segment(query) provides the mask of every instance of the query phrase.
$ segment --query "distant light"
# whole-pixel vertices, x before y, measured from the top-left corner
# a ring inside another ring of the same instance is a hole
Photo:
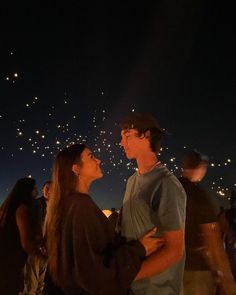
[[[217,190],[217,194],[219,194],[221,196],[225,196],[225,193],[223,191],[219,190],[218,192]]]
[[[18,74],[16,73],[14,73],[14,77],[18,77]]]
[[[105,210],[102,210],[103,214],[108,218],[112,213],[111,210],[107,209],[103,209]]]

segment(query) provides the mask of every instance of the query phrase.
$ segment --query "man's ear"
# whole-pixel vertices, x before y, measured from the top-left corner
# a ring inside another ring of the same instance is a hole
[[[77,164],[73,164],[72,166],[72,170],[76,176],[78,176],[80,172],[79,165]]]
[[[150,139],[151,135],[150,131],[148,129],[147,132],[146,130],[144,134],[145,138]]]

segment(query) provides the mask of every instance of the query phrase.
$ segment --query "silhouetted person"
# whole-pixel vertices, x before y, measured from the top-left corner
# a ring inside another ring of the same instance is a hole
[[[25,277],[24,290],[20,295],[59,295],[64,293],[52,282],[52,280],[47,268],[47,259],[40,259],[34,256],[29,256],[25,268]],[[42,196],[34,201],[33,211],[34,213],[34,219],[35,237],[45,248],[45,242],[43,236],[43,230],[47,207],[48,202],[50,198],[52,183],[52,181],[47,181],[43,184],[42,191]],[[46,254],[46,248],[45,250],[45,256]]]
[[[197,151],[192,151],[184,156],[181,166],[182,168],[182,175],[179,179],[183,186],[187,195],[186,224],[185,228],[186,258],[184,278],[184,295],[215,295],[218,282],[221,291],[223,295],[236,294],[236,286],[230,268],[229,262],[225,253],[219,224],[217,221],[217,210],[208,190],[200,184],[207,171],[208,165],[208,157],[203,155]]]
[[[112,212],[110,216],[108,218],[110,222],[113,229],[115,230],[116,228],[117,222],[119,215],[119,213],[114,209],[116,208],[111,208],[111,212]]]
[[[230,205],[231,205],[230,209],[226,210],[225,213],[225,217],[228,225],[228,229],[226,233],[225,239],[225,243],[226,251],[230,261],[231,269],[235,279],[236,279],[236,209],[235,205],[236,197],[236,190],[231,191]]]
[[[33,233],[31,218],[32,206],[33,202],[37,195],[37,190],[35,180],[32,178],[25,177],[18,180],[6,199],[0,207],[0,294],[9,295],[18,295],[19,291],[23,290],[24,281],[23,272],[28,255],[34,255],[41,256],[40,246],[35,243]]]

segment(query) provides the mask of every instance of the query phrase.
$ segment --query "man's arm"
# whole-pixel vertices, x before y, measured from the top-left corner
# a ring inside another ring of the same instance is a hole
[[[209,265],[213,271],[215,271],[217,274],[220,287],[224,295],[231,295],[236,294],[236,285],[233,277],[228,259],[223,246],[223,241],[221,237],[221,233],[219,223],[215,222],[216,223],[201,224],[200,229],[202,234],[203,242],[205,246],[205,251],[204,249],[203,254],[207,260]]]
[[[184,229],[180,229],[175,231],[168,231],[164,232],[163,238],[165,242],[164,243],[163,247],[159,249],[151,255],[143,262],[140,270],[135,279],[138,280],[158,274],[162,272],[172,265],[176,263],[183,257],[184,249]]]

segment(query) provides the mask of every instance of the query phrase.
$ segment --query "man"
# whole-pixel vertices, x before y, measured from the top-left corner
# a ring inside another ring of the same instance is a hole
[[[117,222],[119,215],[119,214],[113,206],[111,209],[111,212],[113,213],[110,214],[108,218],[111,225],[114,230],[116,229]]]
[[[220,293],[225,295],[232,294],[236,294],[235,284],[231,273],[229,264],[223,246],[219,224],[217,221],[217,210],[212,198],[207,190],[199,184],[207,172],[208,164],[208,158],[197,151],[192,151],[184,156],[181,166],[182,168],[182,175],[179,179],[185,189],[187,196],[186,221],[186,259],[184,277],[184,295],[216,295],[217,282],[219,283]]]
[[[235,205],[236,197],[236,190],[232,190],[231,193],[230,204],[230,208],[226,210],[225,211],[225,217],[227,229],[225,233],[225,244],[226,252],[228,256],[231,267],[232,273],[236,281],[236,209]]]
[[[24,291],[19,295],[46,295],[44,294],[51,295],[63,295],[62,291],[57,287],[56,287],[52,281],[48,270],[47,269],[47,264],[46,259],[40,259],[34,256],[29,256],[27,263],[24,269],[24,274],[25,278],[24,285]],[[43,184],[42,189],[42,197],[35,199],[34,214],[34,220],[36,236],[36,239],[43,241],[43,230],[46,213],[47,207],[48,202],[50,198],[50,192],[52,185],[52,181],[48,180]],[[41,248],[44,249],[44,247]]]
[[[46,214],[47,202],[49,201],[50,195],[50,190],[52,185],[52,181],[50,180],[49,180],[45,182],[42,187],[42,195],[41,197],[37,199],[39,208],[41,224],[41,228],[43,229],[43,226]]]
[[[146,259],[143,263],[145,266],[145,271],[139,273],[136,278],[131,287],[132,291],[135,295],[177,295],[181,294],[184,265],[184,229],[185,217],[186,195],[182,186],[175,176],[160,162],[157,155],[160,149],[160,140],[165,131],[161,129],[157,121],[150,114],[132,113],[129,117],[121,122],[121,140],[120,144],[123,148],[127,158],[136,160],[138,169],[128,180],[124,198],[122,212],[121,233],[128,239],[136,239],[140,237],[154,226],[156,226],[158,235],[163,237],[165,241],[164,246],[157,250],[156,253]]]
[[[42,197],[35,199],[32,207],[31,216],[31,221],[33,229],[33,239],[36,244],[41,245],[40,249],[42,249],[42,254],[41,256],[33,254],[28,255],[26,263],[24,267],[24,288],[20,295],[31,295],[35,294],[40,295],[45,295],[45,277],[47,266],[45,251],[43,244],[43,232],[42,234],[43,219],[44,217],[42,216],[44,207],[42,207]],[[45,214],[46,212],[46,206],[45,208]]]

